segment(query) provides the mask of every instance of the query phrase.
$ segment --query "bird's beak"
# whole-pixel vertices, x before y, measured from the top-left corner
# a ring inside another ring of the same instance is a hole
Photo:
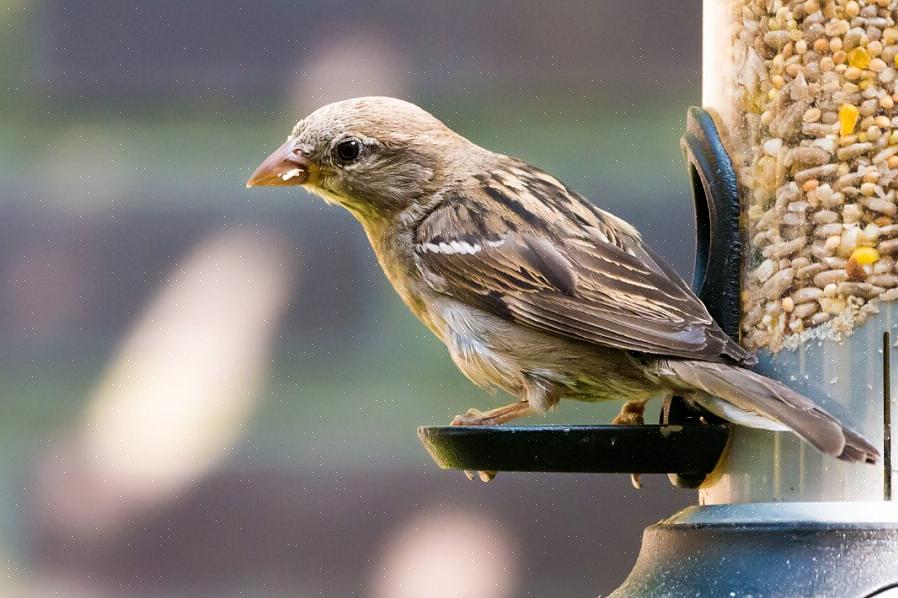
[[[247,188],[258,186],[286,186],[301,185],[307,182],[314,165],[296,144],[296,140],[291,138],[277,149],[258,166],[246,183]]]

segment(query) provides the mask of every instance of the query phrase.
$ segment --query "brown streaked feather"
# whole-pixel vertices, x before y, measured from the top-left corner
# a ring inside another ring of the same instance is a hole
[[[425,280],[435,290],[529,327],[588,343],[638,352],[718,361],[728,357],[744,363],[751,358],[719,328],[686,283],[643,244],[637,232],[625,222],[603,212],[547,174],[509,158],[493,172],[475,177],[476,183],[444,196],[419,223],[415,236],[417,264]]]

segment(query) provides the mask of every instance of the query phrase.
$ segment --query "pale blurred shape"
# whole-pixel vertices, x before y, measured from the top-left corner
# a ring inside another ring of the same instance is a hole
[[[328,37],[325,42],[312,50],[302,61],[302,70],[296,72],[291,93],[294,115],[298,119],[313,109],[334,101],[360,96],[381,95],[403,97],[407,95],[409,70],[404,58],[407,54],[383,32],[371,29],[357,28],[337,36]]]
[[[287,303],[293,271],[289,248],[273,235],[226,232],[204,240],[171,274],[165,286],[144,311],[113,360],[88,407],[80,436],[85,465],[111,494],[144,502],[168,496],[227,456],[259,396],[259,385],[267,364],[281,314]]]
[[[372,595],[376,598],[504,598],[513,595],[517,573],[513,543],[498,522],[477,511],[456,511],[445,512],[424,511],[406,522],[388,542],[383,550],[372,580]]]

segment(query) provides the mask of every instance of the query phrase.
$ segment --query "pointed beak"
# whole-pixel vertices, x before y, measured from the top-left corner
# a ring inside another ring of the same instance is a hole
[[[301,185],[307,182],[311,170],[314,166],[307,156],[296,145],[296,140],[291,138],[277,149],[258,166],[246,183],[247,188],[258,186],[288,186]]]

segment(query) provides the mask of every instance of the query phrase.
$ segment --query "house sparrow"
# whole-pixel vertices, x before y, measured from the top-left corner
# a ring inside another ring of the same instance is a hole
[[[764,429],[793,431],[823,452],[847,461],[877,462],[878,449],[807,398],[780,383],[745,368],[755,359],[724,333],[686,283],[645,244],[634,226],[596,207],[554,177],[518,159],[489,151],[463,138],[423,109],[399,99],[365,96],[324,106],[296,124],[286,141],[260,165],[246,185],[300,186],[348,210],[362,225],[386,275],[408,308],[446,345],[454,362],[473,383],[486,388],[498,388],[518,398],[516,402],[483,412],[473,409],[453,420],[456,425],[490,425],[549,410],[563,398],[585,401],[628,400],[614,423],[642,423],[643,406],[650,398],[676,393],[731,422]]]

